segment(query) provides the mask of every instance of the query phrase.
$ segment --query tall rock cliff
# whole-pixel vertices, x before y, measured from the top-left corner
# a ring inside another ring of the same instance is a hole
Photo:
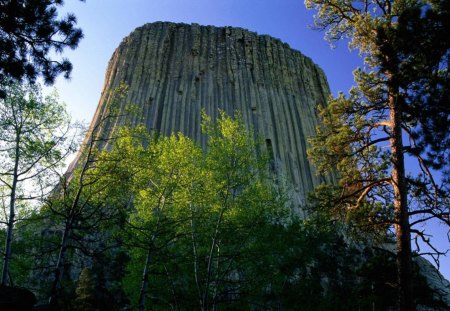
[[[261,35],[239,28],[206,26],[156,22],[139,27],[126,37],[114,53],[109,63],[100,103],[92,122],[96,123],[105,111],[105,105],[110,99],[112,90],[122,82],[129,86],[128,96],[120,105],[121,109],[130,102],[140,107],[144,113],[135,116],[133,122],[142,122],[150,129],[167,135],[173,132],[182,132],[205,146],[205,141],[200,128],[201,110],[205,109],[208,115],[217,116],[219,108],[232,116],[236,111],[240,111],[248,128],[254,130],[256,136],[264,138],[267,150],[273,154],[275,167],[280,175],[286,178],[291,187],[294,207],[299,212],[308,192],[320,182],[331,177],[317,177],[306,156],[307,138],[313,135],[317,124],[316,105],[324,104],[329,93],[328,85],[323,71],[308,58],[279,40],[266,35]]]

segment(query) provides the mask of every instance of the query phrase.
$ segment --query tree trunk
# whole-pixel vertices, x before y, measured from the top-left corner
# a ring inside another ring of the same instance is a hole
[[[62,278],[64,274],[64,269],[65,259],[67,251],[70,232],[70,228],[71,224],[66,224],[65,230],[61,239],[61,245],[59,254],[54,274],[54,278],[51,291],[49,301],[50,306],[55,303],[57,299],[61,285]]]
[[[149,267],[151,259],[152,246],[150,245],[147,253],[146,262],[144,268],[140,292],[138,303],[138,310],[140,311],[144,311],[145,309],[145,300],[147,292],[148,286],[148,281]]]
[[[204,306],[202,302],[203,300],[201,292],[201,288],[199,280],[198,269],[198,263],[199,265],[198,258],[197,249],[195,236],[194,221],[194,213],[193,208],[191,203],[190,207],[191,211],[191,217],[190,221],[191,227],[191,236],[193,253],[193,257],[194,275],[197,291],[199,303],[200,303],[200,306]]]
[[[19,147],[20,141],[20,137],[16,136],[15,161],[14,165],[13,178],[13,182],[11,187],[10,206],[9,217],[7,227],[7,234],[5,244],[5,251],[3,263],[2,276],[1,285],[6,286],[8,282],[9,276],[9,266],[11,255],[11,247],[13,235],[13,230],[15,218],[15,206],[17,185],[19,176],[18,175],[19,160],[20,152]]]
[[[217,244],[217,240],[219,233],[220,228],[224,214],[227,203],[228,195],[228,189],[227,191],[227,195],[225,199],[224,205],[225,207],[222,207],[219,217],[217,221],[215,229],[214,234],[210,248],[208,259],[207,268],[207,277],[205,283],[205,287],[203,295],[203,301],[202,310],[208,310],[209,308],[208,303],[209,293],[209,289],[211,280],[211,276],[213,268],[213,256],[214,248],[215,248]]]
[[[157,210],[157,220],[156,227],[152,235],[149,243],[145,266],[144,267],[141,286],[139,298],[138,303],[138,311],[145,311],[145,301],[147,293],[148,287],[149,266],[150,266],[152,252],[156,238],[156,235],[159,229],[160,222],[162,210],[165,206],[165,201],[162,194],[159,199]]]
[[[394,192],[394,205],[395,223],[396,239],[397,257],[396,261],[398,274],[399,296],[398,303],[400,311],[411,311],[415,309],[412,290],[411,247],[410,228],[408,212],[407,194],[402,137],[401,116],[401,103],[398,102],[398,89],[391,90],[389,98],[389,103],[391,127],[391,135],[390,142],[391,146],[392,176],[392,180]]]
[[[84,188],[83,179],[84,181],[84,176],[89,168],[89,160],[91,156],[93,144],[91,139],[90,147],[89,145],[87,160],[84,163],[79,179],[79,185],[75,196],[72,202],[68,211],[63,234],[60,245],[60,250],[54,274],[54,279],[50,293],[49,304],[56,303],[57,298],[59,294],[61,283],[64,273],[64,269],[65,259],[69,245],[69,241],[71,233],[73,227],[72,227],[76,220],[76,209],[80,201],[81,195]],[[79,214],[82,211],[78,211]]]
[[[5,252],[4,256],[2,274],[2,278],[1,285],[6,286],[8,282],[9,276],[8,278],[9,272],[9,264],[11,256],[11,247],[13,235],[13,230],[15,218],[15,195],[17,184],[17,177],[15,173],[11,192],[9,218],[7,226],[7,234],[5,244]]]

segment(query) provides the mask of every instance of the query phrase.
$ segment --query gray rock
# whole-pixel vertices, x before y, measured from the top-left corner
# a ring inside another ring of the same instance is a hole
[[[96,123],[105,111],[105,106],[110,99],[112,90],[122,81],[129,86],[128,96],[120,105],[121,110],[130,102],[140,107],[143,111],[132,119],[131,123],[142,122],[149,128],[166,135],[179,131],[206,146],[206,141],[200,130],[201,109],[214,118],[221,109],[231,115],[240,110],[248,128],[254,130],[255,135],[264,139],[267,148],[273,152],[275,166],[279,174],[287,179],[291,187],[293,208],[297,213],[304,214],[301,208],[308,193],[322,181],[332,182],[332,176],[318,177],[306,157],[307,138],[314,135],[317,124],[316,107],[326,103],[330,91],[323,71],[308,58],[279,40],[266,35],[262,36],[240,28],[205,26],[157,22],[139,27],[126,37],[114,53],[108,65],[101,99],[92,123]],[[110,124],[107,130],[113,129],[118,124]]]
[[[444,278],[440,272],[427,260],[424,258],[419,256],[414,259],[418,265],[421,273],[426,279],[429,286],[434,292],[434,294],[438,300],[441,300],[449,306],[450,306],[450,282]],[[418,305],[418,310],[430,310],[426,308]]]

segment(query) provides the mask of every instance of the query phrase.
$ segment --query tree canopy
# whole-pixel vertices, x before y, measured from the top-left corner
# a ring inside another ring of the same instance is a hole
[[[251,134],[245,128],[241,119],[234,120],[222,113],[216,124],[204,115],[203,130],[208,139],[207,151],[203,151],[200,146],[180,133],[169,137],[154,137],[144,135],[144,141],[137,140],[138,135],[119,135],[125,137],[116,143],[111,152],[105,153],[106,159],[120,158],[116,172],[129,172],[134,177],[122,179],[130,181],[134,208],[129,221],[130,238],[127,242],[131,247],[131,276],[127,279],[132,292],[137,293],[138,283],[140,290],[136,298],[138,309],[144,310],[149,298],[154,305],[197,306],[203,310],[208,310],[220,304],[230,303],[237,294],[253,277],[244,262],[251,262],[257,251],[257,246],[265,243],[268,250],[265,230],[286,222],[287,210],[284,205],[283,197],[269,181],[266,170],[267,162],[256,156],[256,145]],[[236,274],[246,274],[245,280]]]

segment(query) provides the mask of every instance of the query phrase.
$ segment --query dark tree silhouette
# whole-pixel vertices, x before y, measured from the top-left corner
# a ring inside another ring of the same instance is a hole
[[[63,0],[1,0],[0,7],[0,79],[9,78],[20,80],[25,79],[32,83],[41,74],[46,84],[52,84],[59,74],[64,73],[65,78],[69,78],[72,68],[70,61],[64,58],[54,59],[50,54],[61,54],[65,48],[75,49],[83,36],[82,30],[75,27],[77,21],[73,13],[61,18],[58,17],[58,8],[63,5]]]

